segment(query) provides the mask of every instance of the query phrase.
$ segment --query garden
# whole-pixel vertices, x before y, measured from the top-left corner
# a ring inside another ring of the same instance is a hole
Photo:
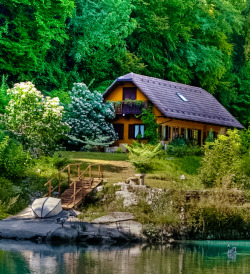
[[[139,137],[131,146],[126,146],[128,153],[119,150],[115,153],[107,153],[101,152],[105,146],[110,145],[118,138],[110,121],[114,118],[114,106],[110,103],[104,103],[102,95],[96,91],[90,91],[84,83],[75,84],[70,92],[57,97],[46,96],[30,82],[22,82],[9,89],[4,85],[0,86],[2,107],[1,111],[0,150],[0,219],[17,213],[26,207],[36,198],[42,197],[47,190],[43,185],[69,163],[83,163],[83,167],[89,164],[101,164],[104,172],[103,190],[87,197],[80,208],[82,212],[78,218],[89,221],[114,211],[124,211],[133,213],[136,220],[144,224],[146,235],[157,235],[171,232],[179,235],[185,226],[193,238],[223,237],[237,237],[241,235],[248,237],[247,232],[250,222],[249,208],[250,204],[250,128],[241,131],[228,129],[226,136],[220,135],[215,140],[210,133],[203,147],[196,146],[187,140],[177,139],[164,147],[158,141],[157,125],[151,108],[142,110],[141,119],[146,126],[145,133],[148,143],[142,142]],[[128,207],[124,206],[123,200],[117,197],[118,186],[113,184],[124,182],[136,173],[146,173],[146,191],[130,188],[137,198],[137,203]],[[148,201],[148,188],[155,192]],[[237,231],[234,236],[229,231]]]

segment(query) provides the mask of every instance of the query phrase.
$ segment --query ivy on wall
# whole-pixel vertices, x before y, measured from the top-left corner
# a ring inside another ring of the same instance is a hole
[[[149,105],[147,109],[143,108],[142,110],[142,114],[136,117],[140,118],[145,126],[144,138],[148,140],[149,144],[157,144],[158,142],[158,134],[157,130],[159,126],[158,125],[156,122],[156,118],[154,114],[152,109],[152,105]]]

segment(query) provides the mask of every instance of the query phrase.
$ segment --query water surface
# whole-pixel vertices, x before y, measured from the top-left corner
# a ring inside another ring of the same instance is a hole
[[[250,273],[250,241],[192,241],[160,246],[133,245],[127,246],[102,246],[64,245],[56,246],[32,243],[27,241],[23,242],[7,240],[0,240],[0,273],[10,274],[15,273],[47,273],[45,274],[66,273],[96,273],[109,274],[116,273],[139,273],[143,274],[148,273],[214,273],[219,274],[223,273],[232,274]],[[227,254],[227,244],[237,247],[237,254]]]

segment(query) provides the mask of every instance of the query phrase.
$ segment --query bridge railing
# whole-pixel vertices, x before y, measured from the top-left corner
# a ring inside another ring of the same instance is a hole
[[[81,180],[84,182],[85,177],[89,179],[92,185],[92,178],[99,178],[97,179],[103,178],[103,174],[101,165],[99,164],[89,164],[82,172],[82,165],[86,165],[86,163],[78,163],[74,164],[69,164],[61,170],[60,170],[56,176],[52,178],[46,183],[43,185],[48,187],[48,192],[42,197],[51,197],[56,189],[59,197],[61,193],[61,187],[62,183],[66,184],[70,187],[73,183],[74,185],[74,200],[77,193],[79,193],[78,190],[76,194],[76,182]],[[98,167],[97,171],[92,169],[93,166],[98,166]],[[82,190],[83,192],[83,187]]]
[[[87,189],[91,189],[92,185],[93,182],[95,178],[98,179],[99,179],[103,178],[103,174],[101,165],[99,164],[94,164],[96,165],[89,164],[87,168],[70,184],[72,185],[73,183],[73,195],[69,198],[73,198],[73,206],[75,206],[76,195],[81,192],[83,197],[84,190]],[[79,180],[82,184],[82,186],[76,192],[76,185]],[[98,169],[97,174],[94,174],[97,172],[93,172],[92,166],[98,166]],[[94,176],[96,175],[96,177]]]

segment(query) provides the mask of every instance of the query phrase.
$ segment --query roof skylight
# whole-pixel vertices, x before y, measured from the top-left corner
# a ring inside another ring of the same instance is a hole
[[[189,100],[185,98],[181,93],[177,93],[177,94],[183,101],[187,102]]]

